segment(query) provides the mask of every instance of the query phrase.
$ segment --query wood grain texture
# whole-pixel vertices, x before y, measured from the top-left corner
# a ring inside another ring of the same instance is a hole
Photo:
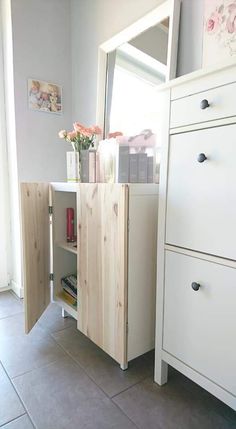
[[[30,331],[46,308],[50,302],[49,271],[49,218],[48,208],[49,202],[49,184],[41,183],[21,183],[21,206],[22,226],[23,260],[25,315],[25,324],[26,334]]]
[[[79,216],[78,227],[79,247],[78,256],[79,278],[79,296],[78,329],[81,331],[119,363],[125,366],[127,362],[127,335],[126,331],[127,317],[127,246],[128,202],[128,186],[119,184],[79,184],[78,211]]]

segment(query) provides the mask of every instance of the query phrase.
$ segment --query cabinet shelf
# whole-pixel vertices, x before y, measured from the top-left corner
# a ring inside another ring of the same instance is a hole
[[[77,308],[76,308],[72,305],[65,301],[61,295],[57,295],[55,298],[55,302],[56,302],[69,314],[74,318],[77,320],[78,317],[77,312]]]
[[[69,243],[65,241],[66,242],[61,242],[57,243],[57,246],[72,253],[77,255],[77,244],[76,242],[70,243]]]

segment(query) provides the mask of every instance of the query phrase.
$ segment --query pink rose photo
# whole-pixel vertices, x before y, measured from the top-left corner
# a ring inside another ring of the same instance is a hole
[[[236,0],[205,0],[204,26],[203,37],[203,67],[213,64],[219,63],[236,56]]]

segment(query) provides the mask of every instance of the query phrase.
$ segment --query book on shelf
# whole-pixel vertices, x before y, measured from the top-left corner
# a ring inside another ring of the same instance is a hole
[[[63,290],[59,292],[58,297],[68,304],[69,305],[70,305],[76,309],[77,307],[77,299],[73,298],[71,295],[66,292],[66,291]]]
[[[147,182],[149,183],[153,183],[154,181],[154,158],[153,156],[149,156],[147,159]]]
[[[95,183],[96,181],[96,151],[94,150],[90,150],[89,153],[89,183]]]
[[[117,171],[117,175],[116,173],[118,183],[128,183],[129,181],[129,175],[130,159],[129,146],[119,146],[118,148]]]
[[[140,153],[138,153],[138,182],[141,183],[147,183],[147,170],[148,172],[147,165],[147,154],[142,152]]]
[[[80,151],[81,161],[81,181],[84,183],[88,183],[89,181],[89,150],[84,150],[84,149]]]
[[[100,164],[100,155],[98,151],[95,152],[95,158],[96,156],[95,161],[96,165],[95,167],[96,177],[96,181],[97,183],[101,182]]]
[[[73,274],[69,274],[71,275],[64,276],[61,280],[62,289],[62,296],[64,296],[65,300],[71,304],[72,305],[77,305],[77,275]]]
[[[137,183],[138,181],[138,154],[134,153],[136,154],[130,154],[129,157],[129,182],[132,183]]]
[[[79,163],[79,156],[78,152],[74,152],[70,151],[71,152],[67,152],[67,181],[70,182],[77,182],[79,177],[78,176],[78,169],[77,167]]]

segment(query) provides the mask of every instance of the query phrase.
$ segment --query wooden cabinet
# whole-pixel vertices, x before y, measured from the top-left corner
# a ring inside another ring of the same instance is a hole
[[[117,184],[77,184],[55,183],[49,184],[25,183],[21,185],[22,205],[22,227],[26,316],[26,331],[29,332],[50,302],[50,288],[52,300],[77,319],[78,329],[82,332],[120,364],[123,370],[127,368],[128,361],[154,348],[155,300],[156,252],[158,185],[152,184],[135,185]],[[76,308],[63,301],[61,279],[65,275],[77,272],[78,284],[78,304]],[[66,243],[66,207],[73,207],[76,213],[77,247],[72,243]]]
[[[235,143],[236,121],[236,112],[233,100],[236,93],[235,73],[236,67],[232,64],[215,71],[201,71],[172,82],[162,89],[162,104],[164,112],[162,132],[162,156],[158,221],[157,286],[156,357],[155,364],[155,381],[161,385],[167,382],[168,363],[236,410],[236,373],[235,369],[236,355],[236,320],[235,311],[236,289],[236,195],[235,191],[236,171],[236,147]],[[209,104],[205,109],[201,109],[200,101],[205,98]]]
[[[79,279],[80,291],[78,318],[78,328],[94,342],[118,362],[126,362],[126,326],[128,322],[127,317],[127,267],[128,263],[127,254],[128,226],[128,186],[117,184],[112,185],[100,184],[85,184],[80,187],[79,208],[79,236],[80,250],[78,254]]]

